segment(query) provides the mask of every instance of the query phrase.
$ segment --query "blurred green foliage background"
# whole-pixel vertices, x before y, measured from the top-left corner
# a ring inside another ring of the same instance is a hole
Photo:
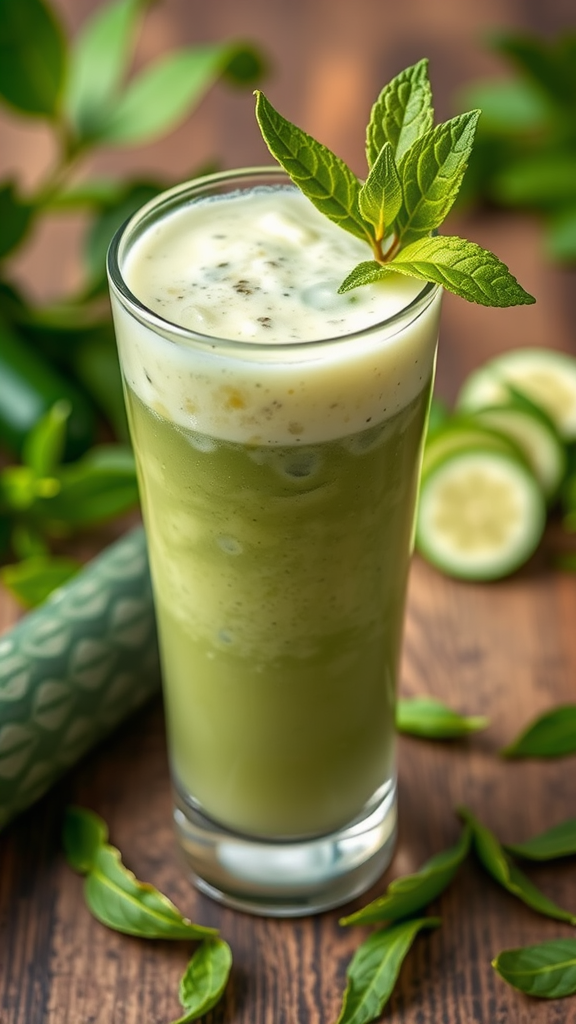
[[[43,0],[0,0],[0,97],[20,117],[42,119],[53,133],[59,158],[33,195],[23,195],[17,180],[0,181],[0,449],[22,461],[0,471],[0,556],[19,559],[0,570],[4,583],[27,605],[35,604],[79,567],[74,559],[51,552],[55,542],[78,529],[98,525],[137,504],[135,469],[128,441],[117,355],[106,295],[105,254],[113,233],[135,209],[173,182],[166,180],[106,178],[82,174],[83,161],[101,147],[135,147],[167,134],[188,117],[218,78],[234,86],[249,87],[261,79],[266,64],[258,49],[235,40],[175,50],[131,74],[130,70],[137,36],[148,5],[145,0],[119,0],[99,6],[72,42],[66,35],[54,10]],[[80,289],[48,306],[35,305],[12,281],[10,261],[45,219],[64,210],[84,213],[83,280]],[[190,168],[189,178],[204,172],[209,168]]]

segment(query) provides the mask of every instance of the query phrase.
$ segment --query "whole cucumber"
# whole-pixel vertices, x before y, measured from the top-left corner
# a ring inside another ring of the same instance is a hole
[[[5,323],[0,320],[0,445],[14,455],[20,454],[26,436],[39,419],[60,399],[67,399],[72,407],[68,425],[65,458],[69,460],[75,459],[85,452],[95,440],[95,416],[89,402],[79,390],[48,363]]]
[[[0,637],[0,830],[13,817],[39,798],[58,778],[116,726],[160,689],[160,672],[155,621],[145,539],[142,528],[137,528],[108,548],[65,585],[54,592],[47,601]]]

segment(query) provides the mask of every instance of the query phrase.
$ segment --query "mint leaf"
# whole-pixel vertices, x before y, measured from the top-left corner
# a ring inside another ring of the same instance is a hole
[[[462,716],[436,699],[427,697],[419,697],[410,699],[399,699],[397,703],[396,720],[397,731],[404,733],[425,738],[442,740],[460,738],[478,730],[485,729],[489,724],[489,719],[481,716]]]
[[[136,38],[138,21],[144,6],[143,0],[118,0],[97,9],[83,27],[72,49],[69,74],[65,94],[65,105],[71,121],[78,135],[84,138],[97,134],[100,127],[105,121],[117,94],[127,67]]]
[[[365,183],[359,192],[358,201],[359,207],[362,217],[374,227],[375,239],[380,242],[385,236],[388,228],[392,225],[402,206],[403,198],[403,192],[391,145],[388,141],[383,146],[373,166]]]
[[[555,999],[568,996],[576,993],[576,939],[556,939],[541,944],[502,951],[492,962],[492,966],[508,984],[530,996]]]
[[[338,290],[342,293],[364,284],[377,283],[394,272],[439,284],[465,298],[484,305],[501,307],[534,302],[496,256],[475,244],[455,237],[431,238],[451,208],[458,193],[473,143],[480,110],[470,111],[432,129],[432,104],[425,60],[401,73],[383,90],[373,108],[367,132],[367,157],[371,170],[364,186],[335,154],[281,116],[261,93],[257,91],[256,116],[267,146],[295,184],[325,216],[360,239],[370,242],[374,259],[362,262],[348,275]]]
[[[564,821],[540,834],[520,843],[514,844],[505,844],[505,848],[509,853],[522,858],[535,861],[546,861],[576,854],[576,818]]]
[[[71,411],[71,403],[66,399],[59,399],[38,421],[25,439],[22,454],[23,463],[30,467],[39,477],[51,476],[62,460],[65,445],[67,424]]]
[[[97,849],[108,841],[108,829],[106,823],[99,815],[84,808],[73,806],[68,806],[65,811],[62,835],[62,839],[66,858],[68,863],[73,869],[82,874],[88,873],[94,867]]]
[[[384,894],[354,913],[339,920],[340,925],[360,925],[391,921],[411,917],[442,894],[451,882],[468,854],[471,841],[471,827],[466,824],[457,843],[453,846],[432,857],[416,873],[403,876],[392,881]]]
[[[340,294],[363,285],[375,283],[382,280],[391,273],[389,266],[385,266],[375,260],[365,261],[357,265],[345,279],[339,287],[338,292]]]
[[[181,49],[159,59],[152,64],[145,67],[139,75],[130,81],[108,114],[107,118],[99,127],[98,138],[108,144],[123,145],[147,142],[171,130],[190,113],[217,79],[245,48],[240,44],[225,42]]]
[[[467,808],[462,807],[457,811],[462,820],[468,823],[472,830],[474,848],[479,859],[486,871],[505,889],[537,912],[553,919],[565,921],[576,926],[576,914],[558,906],[536,887],[506,854],[502,846],[494,834],[475,818]]]
[[[436,928],[441,924],[440,919],[431,917],[401,922],[375,932],[359,946],[347,969],[348,982],[337,1024],[366,1024],[378,1018],[391,995],[403,962],[416,936],[421,930]]]
[[[404,156],[398,166],[404,194],[404,206],[397,219],[396,232],[401,245],[406,245],[436,229],[442,223],[452,206],[459,190],[473,145],[476,127],[480,111],[470,111],[437,126],[418,138]]]
[[[232,953],[230,947],[224,940],[215,937],[204,940],[190,961],[180,983],[180,1001],[186,1012],[173,1024],[186,1024],[203,1016],[217,1004],[225,989],[232,964]]]
[[[493,254],[474,243],[455,236],[438,236],[430,238],[423,238],[400,250],[399,254],[387,264],[381,266],[374,261],[359,264],[340,286],[339,293],[350,290],[358,285],[376,282],[395,272],[427,281],[434,282],[468,300],[482,305],[500,307],[532,303],[536,300],[521,287],[505,265]]]
[[[60,22],[52,8],[41,0],[17,0],[10,2],[5,1],[0,4],[0,97],[19,112],[55,119],[59,110],[62,90],[66,75],[67,46]]]
[[[398,161],[418,138],[432,127],[433,121],[432,95],[428,75],[428,60],[424,59],[404,70],[384,87],[372,109],[366,137],[366,154],[369,167],[374,164],[385,142],[389,142]]]
[[[73,869],[86,875],[85,900],[91,912],[99,921],[115,931],[144,938],[203,940],[217,936],[217,930],[195,924],[181,914],[172,902],[152,885],[140,882],[123,864],[119,850],[107,842],[108,830],[105,822],[97,815],[80,807],[70,807],[66,813],[63,835],[64,848],[68,862]]]
[[[347,165],[330,150],[280,115],[261,92],[256,91],[256,116],[264,139],[270,151],[293,181],[321,213],[358,238],[370,241],[370,232],[359,211],[360,182]]]
[[[563,756],[576,753],[576,704],[569,704],[554,708],[544,713],[530,724],[514,741],[501,751],[502,755],[508,757],[541,757],[546,758]]]
[[[9,180],[0,184],[0,222],[2,226],[2,235],[0,239],[0,258],[4,258],[23,241],[26,235],[34,214],[34,207],[22,199],[18,194],[14,182]]]

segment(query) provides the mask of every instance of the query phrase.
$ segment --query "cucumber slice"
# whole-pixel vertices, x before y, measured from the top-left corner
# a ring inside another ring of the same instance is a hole
[[[422,481],[416,524],[416,545],[421,554],[438,568],[453,576],[467,580],[485,581],[498,579],[509,574],[521,566],[535,551],[544,530],[546,511],[543,495],[530,470],[513,456],[497,450],[459,450],[451,453],[433,467]]]
[[[457,407],[468,412],[506,401],[511,396],[506,385],[511,384],[534,402],[550,417],[562,439],[568,441],[576,439],[576,358],[556,350],[535,348],[511,350],[492,360],[471,374],[465,382],[457,400]]]
[[[461,451],[480,450],[484,451],[491,450],[503,452],[524,462],[524,457],[519,447],[502,433],[481,424],[474,418],[452,417],[447,423],[427,440],[424,452],[422,467],[422,478],[426,477],[430,471],[450,453]]]
[[[565,449],[552,420],[532,403],[511,400],[507,403],[478,410],[473,418],[483,425],[492,428],[509,437],[523,453],[547,500],[551,501],[557,494],[566,471],[567,462]]]

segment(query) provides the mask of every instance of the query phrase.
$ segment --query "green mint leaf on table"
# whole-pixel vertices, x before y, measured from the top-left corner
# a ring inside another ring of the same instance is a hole
[[[107,826],[98,816],[81,808],[69,808],[65,819],[63,838],[66,855],[70,866],[86,875],[85,898],[91,913],[102,923],[116,931],[135,936],[154,939],[180,939],[201,940],[218,935],[215,929],[197,925],[181,915],[172,902],[150,884],[140,882],[122,863],[120,852],[107,843]]]
[[[576,703],[555,708],[539,717],[509,745],[500,752],[505,756],[515,758],[526,757],[540,757],[545,758],[558,757],[576,753]]]
[[[190,961],[180,984],[180,1001],[186,1012],[172,1024],[186,1024],[197,1019],[207,1013],[217,1004],[224,992],[229,976],[232,963],[232,953],[230,947],[223,939],[212,938],[204,940]]]
[[[367,131],[368,177],[364,185],[337,155],[281,116],[261,92],[257,92],[256,115],[263,138],[271,152],[296,185],[325,216],[371,246],[373,259],[364,261],[349,273],[340,287],[341,293],[362,285],[377,283],[393,272],[438,284],[471,301],[491,306],[507,306],[534,302],[498,258],[474,243],[454,237],[432,236],[451,208],[459,191],[473,143],[479,112],[475,109],[434,127],[426,60],[403,72],[384,89],[373,108]]]
[[[270,151],[294,182],[322,214],[358,238],[370,240],[369,228],[361,216],[358,205],[361,183],[346,164],[326,147],[286,120],[278,113],[262,93],[256,91],[256,116],[264,139]]]
[[[51,9],[40,0],[17,0],[17,2],[4,2],[0,4],[0,96],[19,112],[49,118],[57,118],[66,73],[67,55],[66,42],[60,25]]]
[[[432,94],[428,74],[428,61],[424,59],[404,70],[384,87],[372,108],[366,136],[366,153],[368,166],[372,167],[385,143],[389,143],[398,162],[420,135],[431,129],[433,122]]]
[[[359,208],[363,219],[373,226],[375,239],[378,243],[384,239],[387,227],[392,223],[402,207],[402,187],[394,159],[391,143],[385,143],[371,169],[367,179],[360,191],[358,197]]]
[[[363,284],[384,280],[390,273],[398,273],[436,283],[466,299],[483,305],[504,307],[512,305],[529,304],[535,301],[518,283],[505,266],[495,255],[472,242],[453,236],[424,237],[400,250],[389,263],[380,264],[375,261],[360,264],[345,280],[338,290],[342,293]]]
[[[348,982],[344,995],[342,1008],[336,1024],[365,1024],[378,1018],[391,995],[403,962],[416,936],[421,930],[435,928],[441,924],[440,919],[430,917],[400,923],[375,932],[359,946],[347,969]]]
[[[471,111],[435,127],[416,140],[400,162],[399,170],[404,196],[404,205],[397,218],[395,230],[400,245],[406,245],[428,234],[440,226],[453,205],[462,182],[468,159],[472,149],[479,111]]]
[[[500,976],[513,987],[530,996],[551,999],[565,997],[576,993],[576,939],[557,939],[537,945],[503,951],[492,961],[492,965]]]
[[[466,824],[463,828],[458,842],[452,847],[432,857],[417,873],[399,878],[390,883],[384,895],[352,914],[340,919],[340,925],[362,925],[395,920],[410,917],[435,900],[450,884],[469,851],[471,840],[471,828]]]
[[[430,739],[450,739],[462,737],[474,732],[484,729],[490,724],[488,718],[480,716],[462,716],[434,698],[421,697],[417,698],[398,700],[396,712],[396,726],[399,732]]]
[[[495,835],[477,820],[467,808],[460,808],[458,812],[461,818],[471,826],[474,847],[480,861],[488,873],[506,890],[536,911],[553,919],[560,920],[576,925],[576,914],[559,907],[549,899],[527,878],[507,855]]]
[[[569,819],[522,843],[512,844],[505,844],[505,849],[510,853],[520,858],[537,861],[546,861],[576,854],[576,819]]]

